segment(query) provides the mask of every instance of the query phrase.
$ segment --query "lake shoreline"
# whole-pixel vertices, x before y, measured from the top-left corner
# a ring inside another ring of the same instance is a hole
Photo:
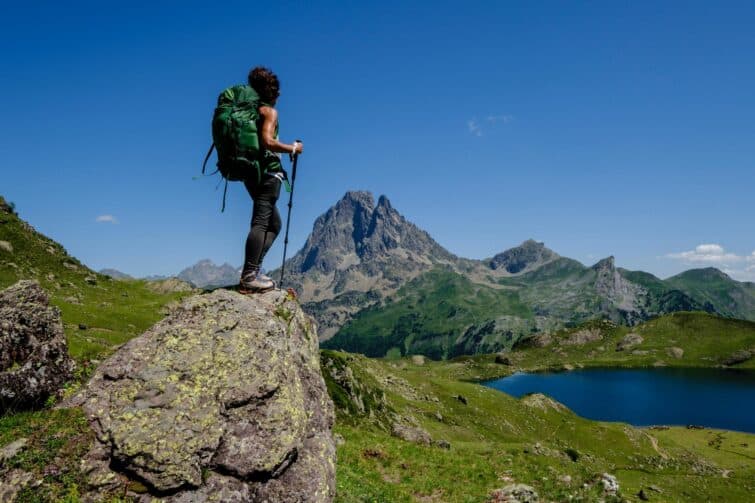
[[[707,428],[755,434],[755,410],[749,410],[750,397],[755,393],[755,372],[748,369],[663,367],[659,368],[620,368],[603,366],[551,372],[515,372],[505,377],[479,382],[482,386],[500,391],[518,399],[531,394],[543,394],[562,404],[581,417],[590,420],[627,423],[639,428],[666,426],[693,428],[697,425]]]

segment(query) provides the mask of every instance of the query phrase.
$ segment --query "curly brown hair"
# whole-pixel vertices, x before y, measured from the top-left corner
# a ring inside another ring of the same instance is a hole
[[[249,85],[256,90],[263,102],[272,103],[277,99],[280,93],[280,84],[278,78],[269,68],[259,66],[254,68],[249,72],[248,79]]]

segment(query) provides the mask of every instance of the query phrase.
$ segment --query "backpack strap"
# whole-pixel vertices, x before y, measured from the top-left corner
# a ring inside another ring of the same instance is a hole
[[[204,160],[202,168],[202,174],[204,175],[205,173],[206,165],[211,155],[213,150],[215,147],[214,143],[212,143],[210,148]],[[211,175],[214,174],[213,172]],[[214,171],[217,172],[217,171],[218,170]]]
[[[225,181],[225,185],[223,195],[223,199],[222,204],[221,213],[223,213],[226,205],[226,197],[228,184],[228,180],[226,177]]]

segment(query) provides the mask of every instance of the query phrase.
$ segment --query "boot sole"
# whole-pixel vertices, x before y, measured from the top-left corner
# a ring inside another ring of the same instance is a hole
[[[271,287],[262,289],[248,289],[241,287],[239,287],[238,292],[245,295],[264,293],[271,291],[275,289],[275,285]]]

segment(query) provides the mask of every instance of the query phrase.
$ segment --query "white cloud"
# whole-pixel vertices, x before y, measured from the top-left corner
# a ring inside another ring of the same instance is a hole
[[[100,215],[96,217],[96,222],[100,223],[104,223],[117,224],[118,222],[117,218],[112,215],[108,214],[103,214],[105,215]]]
[[[666,255],[667,258],[678,259],[691,264],[728,264],[742,262],[746,258],[732,253],[727,253],[721,245],[715,244],[702,244],[697,246],[694,250],[675,253],[670,253]]]
[[[470,133],[476,136],[482,136],[482,131],[480,126],[476,119],[471,119],[467,121],[468,129]]]
[[[734,279],[738,281],[744,281],[755,282],[755,266],[750,266],[743,269],[745,270],[739,269],[724,268],[723,271],[728,275]]]

